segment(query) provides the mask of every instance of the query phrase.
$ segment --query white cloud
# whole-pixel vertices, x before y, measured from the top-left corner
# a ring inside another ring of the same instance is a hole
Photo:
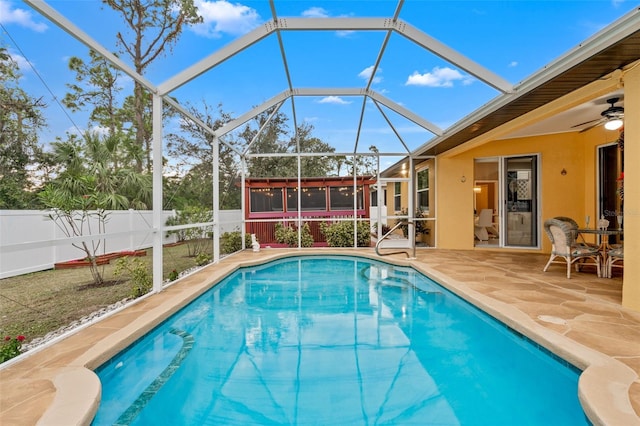
[[[33,30],[37,32],[43,32],[47,30],[47,24],[40,22],[40,23],[33,21],[33,14],[28,10],[16,8],[17,9],[12,9],[10,3],[4,0],[0,0],[0,22],[3,24],[16,24]]]
[[[122,89],[123,88],[132,88],[134,85],[134,80],[126,74],[122,73],[121,73],[116,80],[115,85],[117,87]]]
[[[367,80],[371,77],[374,67],[375,66],[371,66],[366,68],[358,74],[358,77]],[[376,77],[374,77],[373,82],[377,84],[378,83],[382,82],[383,78],[379,75],[382,73],[382,68],[378,68],[377,70]]]
[[[17,65],[21,72],[21,73],[25,73],[31,71],[32,69],[30,64],[26,58],[10,50],[9,49],[8,53],[11,58]]]
[[[348,37],[355,33],[355,31],[351,30],[340,30],[335,32],[338,37]]]
[[[324,9],[320,7],[312,7],[302,12],[302,16],[312,18],[326,18],[329,16],[328,12]]]
[[[311,7],[301,12],[301,16],[309,18],[327,18],[332,15],[325,9],[321,7]],[[353,17],[353,14],[345,14],[341,15],[336,16],[343,17]],[[350,29],[348,32],[352,32]]]
[[[463,85],[467,85],[473,82],[472,78],[464,75],[458,71],[454,69],[446,67],[442,68],[436,67],[430,72],[421,74],[416,71],[411,75],[408,78],[405,85],[412,85],[432,87],[453,87],[455,81],[461,81]]]
[[[237,3],[233,4],[225,0],[217,0],[213,1],[201,0],[196,0],[196,4],[200,15],[203,19],[203,23],[191,27],[192,31],[200,35],[211,38],[220,38],[223,34],[240,35],[246,34],[260,24],[261,19],[256,10],[247,6]]]
[[[65,130],[65,134],[81,136],[86,129],[82,128],[78,128],[76,125],[69,127]]]
[[[105,136],[109,135],[110,129],[107,127],[98,125],[94,125],[96,126],[91,127],[90,131],[92,134],[96,134],[100,136]]]
[[[327,96],[318,101],[318,103],[329,104],[337,104],[344,105],[352,103],[347,101],[338,96]]]
[[[518,66],[518,62],[517,61],[514,61],[510,62],[508,66],[511,67],[516,67]]]
[[[303,11],[301,15],[307,18],[326,18],[330,17],[329,12],[325,9],[321,7],[311,7]],[[356,32],[352,30],[338,30],[335,34],[339,37],[348,37]]]

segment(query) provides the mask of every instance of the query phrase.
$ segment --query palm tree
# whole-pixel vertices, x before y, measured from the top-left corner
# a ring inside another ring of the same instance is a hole
[[[51,209],[48,215],[68,238],[85,235],[104,234],[108,218],[108,210],[115,210],[133,208],[148,208],[152,195],[151,180],[149,174],[139,173],[131,166],[135,160],[127,148],[127,139],[125,134],[102,136],[96,133],[86,132],[81,140],[71,135],[67,141],[58,141],[53,144],[53,156],[59,165],[59,172],[57,178],[48,183],[39,195],[40,199],[45,206]],[[90,262],[90,268],[94,283],[98,285],[105,283],[97,263],[97,255],[104,246],[104,240],[84,240],[78,243],[72,242],[73,246],[83,251]]]

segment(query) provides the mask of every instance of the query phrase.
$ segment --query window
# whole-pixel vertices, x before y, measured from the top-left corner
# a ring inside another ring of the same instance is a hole
[[[286,191],[286,195],[287,201],[286,203],[287,211],[297,211],[298,201],[298,197],[297,188],[287,188]]]
[[[371,201],[371,206],[373,207],[377,207],[378,205],[378,194],[377,189],[372,189],[376,187],[372,186],[370,199]],[[382,206],[386,206],[387,200],[387,192],[386,187],[383,191],[382,202]]]
[[[326,211],[326,187],[303,187],[301,190],[301,197],[302,211]],[[297,188],[286,188],[286,194],[287,202],[286,200],[287,211],[292,212],[297,211],[298,203],[298,195]]]
[[[251,212],[283,211],[282,188],[252,188],[250,192],[250,204]]]
[[[301,210],[304,211],[316,210],[326,211],[326,187],[307,187],[301,189]]]
[[[417,187],[418,207],[422,210],[426,212],[429,210],[429,167],[417,172]]]
[[[395,182],[394,185],[394,210],[397,211],[401,211],[402,208],[401,203],[401,182]]]
[[[330,187],[330,210],[342,210],[353,209],[353,186],[341,186],[339,187]],[[357,209],[363,209],[363,186],[357,186]]]

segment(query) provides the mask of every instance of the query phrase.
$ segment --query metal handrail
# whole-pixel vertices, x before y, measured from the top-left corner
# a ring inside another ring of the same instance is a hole
[[[406,225],[415,226],[414,222],[410,221],[400,221],[393,227],[376,242],[375,248],[376,254],[380,256],[384,256],[403,253],[407,255],[407,257],[415,259],[416,255],[416,251],[415,238],[412,244],[413,256],[410,255],[406,250],[393,252],[382,253],[381,254],[379,250],[381,242],[385,240],[390,235],[399,227],[402,225]],[[411,233],[407,232],[408,236]]]

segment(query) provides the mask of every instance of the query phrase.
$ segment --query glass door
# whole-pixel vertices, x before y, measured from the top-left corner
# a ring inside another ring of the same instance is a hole
[[[506,213],[503,218],[504,242],[505,246],[534,247],[538,246],[538,224],[537,169],[538,159],[536,155],[514,157],[504,157],[503,162],[503,174],[505,210]]]
[[[501,205],[500,201],[499,166],[500,162],[498,157],[486,158],[475,159],[474,170],[474,246],[500,246],[500,223]]]
[[[622,216],[623,206],[618,192],[619,182],[618,180],[623,169],[622,164],[622,154],[617,144],[610,144],[598,148],[598,216],[594,222],[597,223],[597,219],[603,218],[609,221],[608,229],[621,229],[623,224]],[[609,244],[619,243],[617,236],[613,235],[609,237]]]

